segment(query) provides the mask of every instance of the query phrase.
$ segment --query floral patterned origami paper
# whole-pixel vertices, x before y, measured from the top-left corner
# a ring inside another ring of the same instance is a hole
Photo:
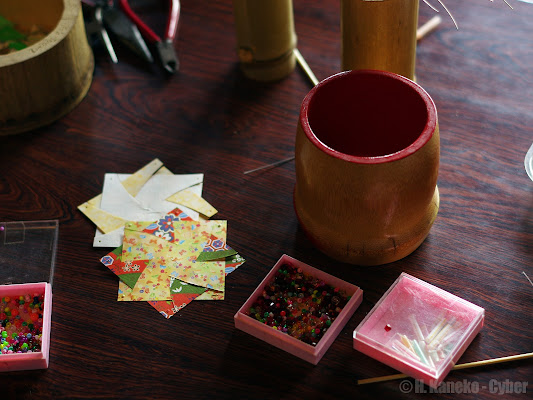
[[[226,244],[225,237],[227,228],[226,221],[207,220],[194,221],[178,208],[156,222],[131,222],[126,225],[124,244],[100,260],[120,278],[118,297],[118,301],[147,301],[165,317],[169,318],[193,300],[220,300],[224,298],[224,290],[225,276],[244,263],[244,259]],[[197,261],[198,255],[207,252],[214,254],[220,250],[216,260]],[[142,265],[142,271],[134,271],[127,265]],[[224,251],[230,256],[222,257]]]

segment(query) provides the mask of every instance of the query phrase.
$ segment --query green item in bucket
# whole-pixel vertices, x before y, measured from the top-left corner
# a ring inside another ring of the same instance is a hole
[[[11,21],[0,15],[0,56],[3,55],[8,54],[14,51],[21,50],[37,42],[46,36],[47,32],[35,24],[30,29],[22,29],[18,30],[16,26]]]
[[[10,49],[16,50],[20,50],[28,46],[22,41],[27,37],[25,35],[15,29],[13,23],[8,20],[4,17],[0,15],[0,55],[6,53],[6,54],[10,52]]]
[[[25,35],[16,30],[12,22],[11,22],[4,17],[0,15],[0,41],[6,42],[11,41],[19,41],[25,39]]]

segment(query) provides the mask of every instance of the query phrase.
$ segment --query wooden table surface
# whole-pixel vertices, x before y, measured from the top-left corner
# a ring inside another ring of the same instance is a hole
[[[533,351],[533,287],[523,272],[533,279],[533,184],[524,171],[524,157],[533,140],[533,5],[512,0],[513,11],[500,0],[445,0],[459,25],[458,31],[442,9],[443,21],[439,28],[418,43],[416,79],[434,99],[438,110],[441,134],[440,211],[428,238],[413,254],[392,264],[375,267],[359,267],[335,262],[314,249],[299,227],[293,208],[294,162],[246,175],[242,172],[292,156],[299,106],[312,85],[299,68],[281,82],[264,84],[247,81],[238,69],[231,1],[183,0],[177,48],[182,66],[178,74],[167,79],[158,67],[147,66],[117,44],[119,63],[115,66],[103,52],[97,51],[93,84],[82,104],[54,124],[28,133],[0,138],[0,221],[59,219],[60,229],[54,285],[50,364],[47,370],[0,373],[1,399],[124,399],[285,398],[289,399],[342,398],[418,398],[415,388],[406,391],[399,381],[357,386],[357,379],[392,374],[396,371],[352,349],[352,332],[401,272],[406,272],[486,308],[485,326],[460,359],[461,363]],[[227,278],[225,301],[194,302],[167,321],[145,302],[117,302],[117,277],[98,261],[109,249],[91,247],[95,227],[76,207],[101,192],[105,172],[131,173],[158,157],[173,173],[204,173],[204,197],[220,211],[216,218],[228,220],[228,243],[248,261]],[[358,285],[364,290],[364,301],[316,367],[234,328],[235,313],[283,253]],[[298,46],[319,80],[340,71],[340,1],[294,1]],[[446,379],[452,389],[479,385],[479,394],[439,394],[440,398],[503,398],[497,390],[506,383],[529,381],[524,399],[533,393],[533,361],[524,361],[453,372]],[[420,24],[428,20],[434,12],[421,1]],[[162,24],[159,9],[150,15],[150,22]]]

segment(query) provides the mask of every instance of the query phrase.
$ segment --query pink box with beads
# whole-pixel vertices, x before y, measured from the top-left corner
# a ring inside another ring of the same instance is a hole
[[[363,291],[358,287],[315,268],[284,254],[234,316],[235,327],[302,359],[316,365],[320,360],[362,301]]]
[[[465,300],[403,272],[353,332],[353,342],[354,348],[434,388],[438,387],[483,326],[484,320],[484,309]]]
[[[52,284],[58,235],[58,220],[51,221],[34,221],[0,222],[0,372],[7,371],[42,369],[48,368],[49,362],[50,334],[52,310]]]

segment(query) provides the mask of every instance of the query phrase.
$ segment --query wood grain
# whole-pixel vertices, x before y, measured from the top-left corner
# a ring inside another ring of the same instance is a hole
[[[403,270],[486,308],[485,326],[461,358],[460,363],[532,352],[533,288],[521,271],[533,278],[533,185],[523,168],[524,157],[533,140],[533,84],[531,47],[533,6],[513,0],[514,12],[502,2],[445,0],[460,26],[458,31],[444,13],[442,25],[417,45],[416,79],[435,100],[439,116],[441,151],[439,182],[442,206],[426,241],[411,256],[386,266],[361,268],[335,262],[313,248],[299,227],[293,210],[294,162],[244,176],[244,171],[292,156],[299,108],[311,85],[298,68],[284,80],[269,84],[247,81],[239,70],[231,1],[184,0],[176,47],[182,70],[168,79],[157,65],[148,66],[117,44],[118,65],[113,65],[105,54],[96,50],[96,67],[90,93],[73,111],[50,126],[19,135],[2,137],[0,144],[0,221],[57,219],[61,222],[55,278],[49,370],[5,373],[0,375],[1,399],[158,399],[257,398],[265,399],[418,398],[418,393],[401,394],[398,381],[356,387],[356,379],[393,374],[394,370],[352,349],[352,331]],[[97,260],[107,251],[91,247],[95,227],[75,207],[101,192],[105,172],[133,172],[157,156],[174,173],[205,173],[204,197],[220,211],[217,217],[228,220],[228,242],[248,260],[242,267],[227,277],[226,300],[217,302],[195,302],[167,321],[146,303],[117,303],[117,278]],[[365,300],[316,367],[234,329],[233,316],[283,252],[363,288]],[[320,80],[340,70],[340,13],[338,0],[293,2],[299,49]],[[533,365],[529,359],[518,362],[451,372],[446,381],[475,381],[487,387],[478,394],[438,394],[442,399],[503,398],[489,390],[490,381],[531,381]],[[163,28],[163,6],[142,9],[150,25]],[[432,10],[420,3],[420,24],[433,16]],[[9,100],[1,95],[0,106]]]

